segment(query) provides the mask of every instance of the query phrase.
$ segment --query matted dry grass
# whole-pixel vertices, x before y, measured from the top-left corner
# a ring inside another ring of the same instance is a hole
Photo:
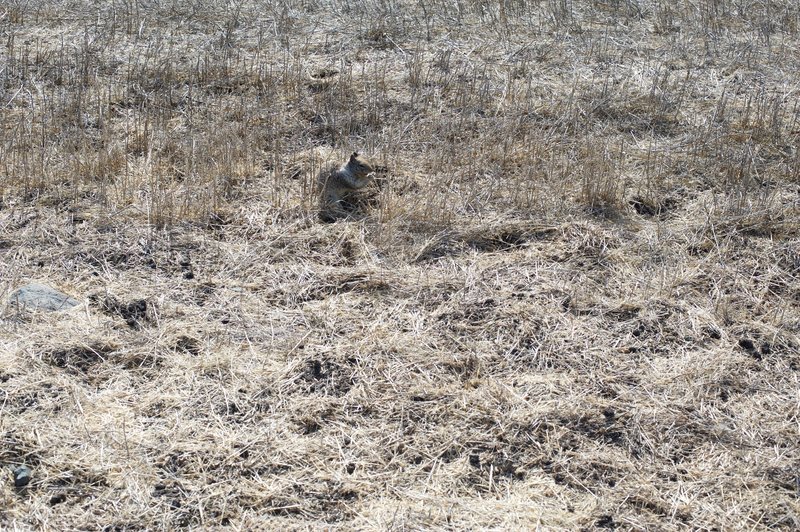
[[[86,303],[62,314],[27,313],[6,305],[0,314],[0,466],[0,527],[15,528],[134,530],[229,526],[240,529],[547,529],[795,529],[800,527],[800,53],[800,9],[794,1],[460,2],[189,1],[109,2],[8,1],[0,12],[0,297],[29,282],[49,283]],[[372,155],[387,169],[357,218],[332,224],[318,222],[312,190],[316,171],[355,150]],[[33,468],[32,483],[15,490],[9,469],[21,463]]]

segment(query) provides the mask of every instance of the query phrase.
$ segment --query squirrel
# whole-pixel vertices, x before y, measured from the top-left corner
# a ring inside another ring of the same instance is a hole
[[[370,161],[355,151],[350,157],[347,163],[340,167],[323,170],[318,177],[318,185],[320,192],[320,216],[323,221],[330,222],[346,217],[350,214],[346,208],[348,198],[353,192],[363,188],[373,181],[376,168]]]

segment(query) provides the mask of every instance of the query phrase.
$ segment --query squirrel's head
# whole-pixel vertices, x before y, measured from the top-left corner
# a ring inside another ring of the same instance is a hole
[[[359,156],[358,152],[353,152],[350,157],[348,164],[348,167],[355,173],[361,175],[366,175],[373,172],[374,170],[373,166],[366,160],[362,157]]]

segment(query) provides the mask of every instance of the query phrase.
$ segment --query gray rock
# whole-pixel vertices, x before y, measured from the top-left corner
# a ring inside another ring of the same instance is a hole
[[[31,469],[23,465],[16,468],[13,473],[14,477],[14,481],[15,487],[20,488],[27,486],[31,479]]]
[[[9,301],[10,305],[16,305],[20,309],[56,311],[70,308],[79,305],[81,302],[48,286],[34,283],[22,287],[11,294]]]

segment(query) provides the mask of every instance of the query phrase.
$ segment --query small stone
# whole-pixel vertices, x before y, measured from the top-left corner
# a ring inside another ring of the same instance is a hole
[[[14,477],[14,481],[15,487],[20,488],[24,487],[28,485],[31,479],[31,469],[23,465],[16,468],[13,473]]]
[[[9,301],[10,305],[16,305],[19,309],[56,311],[71,308],[80,304],[81,302],[50,287],[45,285],[35,283],[21,287],[11,294]]]

